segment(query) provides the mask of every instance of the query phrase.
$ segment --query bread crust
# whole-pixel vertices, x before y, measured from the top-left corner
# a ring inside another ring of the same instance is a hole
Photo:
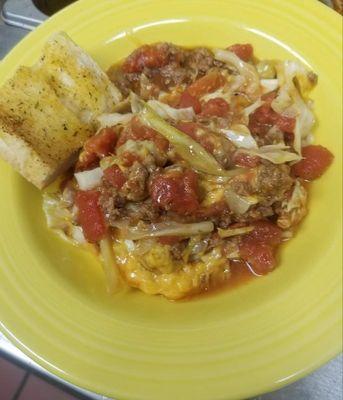
[[[70,167],[75,160],[79,150],[83,145],[86,139],[96,132],[96,118],[99,114],[111,112],[116,103],[120,101],[121,94],[93,59],[78,46],[64,33],[57,33],[52,36],[45,45],[40,60],[32,67],[19,67],[12,77],[0,88],[0,156],[10,164],[29,181],[41,189],[48,185],[60,174]]]

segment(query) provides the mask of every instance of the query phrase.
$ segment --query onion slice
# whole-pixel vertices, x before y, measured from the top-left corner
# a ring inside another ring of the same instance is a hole
[[[74,175],[81,190],[88,190],[92,189],[100,184],[103,173],[102,169],[98,167],[92,170],[84,171],[75,173]]]
[[[197,223],[190,223],[182,224],[184,223],[171,222],[159,223],[148,225],[141,227],[140,226],[132,227],[126,225],[121,222],[118,222],[114,225],[121,230],[123,235],[125,239],[134,240],[139,240],[145,238],[153,237],[170,236],[181,236],[187,238],[195,235],[204,234],[210,233],[214,228],[214,224],[209,221],[205,221]]]

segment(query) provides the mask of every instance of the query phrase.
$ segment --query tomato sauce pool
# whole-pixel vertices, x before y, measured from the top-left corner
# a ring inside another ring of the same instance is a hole
[[[221,291],[231,290],[248,283],[263,276],[257,275],[246,262],[239,260],[232,260],[230,265],[231,275],[228,281],[206,289],[204,291],[192,294],[189,295],[179,300],[177,300],[178,302],[194,300],[214,295]],[[279,262],[280,260],[280,256],[284,250],[285,246],[289,243],[289,239],[284,238],[276,253],[276,257],[278,261],[276,269],[282,267]],[[305,180],[303,183],[307,191],[308,197],[310,201],[311,189],[311,182]],[[293,231],[292,239],[296,236],[298,231],[301,227],[303,220],[302,220]],[[273,273],[273,270],[269,272],[269,273]]]

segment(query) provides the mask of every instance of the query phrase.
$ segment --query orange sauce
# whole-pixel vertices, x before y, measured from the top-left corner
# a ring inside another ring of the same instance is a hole
[[[195,300],[204,297],[215,295],[219,292],[225,290],[229,290],[234,289],[255,279],[261,277],[263,278],[263,275],[258,275],[254,273],[247,263],[241,260],[232,260],[230,264],[231,275],[227,282],[208,288],[201,292],[195,293],[187,296],[177,301],[184,301]],[[277,260],[280,256],[280,253],[284,247],[289,241],[294,239],[302,223],[306,217],[296,226],[292,227],[293,235],[290,239],[284,239],[282,243],[278,247],[276,253]],[[308,195],[308,201],[309,201],[311,190],[311,182],[302,180],[302,183],[306,190]],[[273,273],[273,270],[268,273]],[[278,268],[278,265],[275,267]]]

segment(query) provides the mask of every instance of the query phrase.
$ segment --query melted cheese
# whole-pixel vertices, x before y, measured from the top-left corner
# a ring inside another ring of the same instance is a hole
[[[134,252],[129,253],[124,242],[115,242],[114,247],[116,259],[122,274],[130,286],[137,288],[148,294],[161,294],[170,299],[176,300],[191,294],[199,292],[213,285],[217,285],[229,279],[230,277],[230,269],[227,261],[216,248],[201,258],[201,262],[191,263],[176,263],[172,264],[171,258],[165,258],[166,246],[158,246],[154,245],[154,251],[148,255],[149,269],[145,267],[142,261],[142,256],[134,255]],[[169,262],[167,270],[171,267],[171,272],[165,272],[165,261]]]

